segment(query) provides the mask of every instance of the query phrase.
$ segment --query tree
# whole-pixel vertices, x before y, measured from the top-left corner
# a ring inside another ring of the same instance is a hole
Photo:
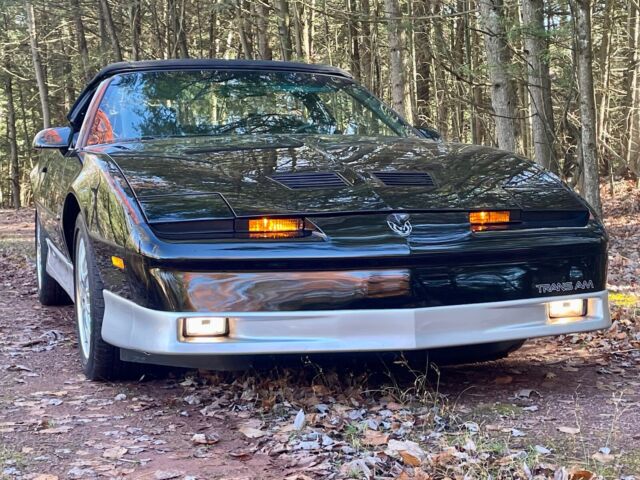
[[[495,118],[497,145],[502,149],[515,152],[517,135],[516,126],[516,101],[509,71],[511,64],[511,56],[506,36],[505,26],[504,5],[502,0],[479,0],[480,11],[485,31],[485,44],[487,63],[491,85],[491,97]]]
[[[103,20],[105,29],[112,48],[112,52],[116,61],[119,62],[123,60],[119,39],[118,32],[113,21],[110,7],[107,0],[99,0],[99,3],[101,18]]]
[[[38,87],[41,106],[43,128],[48,128],[50,125],[49,99],[48,88],[41,59],[37,36],[37,29],[35,19],[35,14],[33,6],[31,2],[26,2],[26,8],[29,37],[35,76]]]
[[[528,88],[531,105],[532,119],[532,133],[535,159],[539,164],[556,172],[558,168],[553,147],[555,132],[551,99],[549,68],[547,62],[548,52],[545,38],[546,32],[544,25],[544,5],[543,0],[522,0],[522,10],[524,37],[525,53],[528,76]]]
[[[581,146],[583,178],[583,190],[585,198],[597,212],[601,214],[601,205],[599,189],[599,179],[596,138],[596,121],[595,100],[593,82],[591,34],[591,9],[590,0],[570,0],[574,16],[576,49],[576,66],[579,89],[580,118],[582,125],[580,142]]]
[[[407,112],[405,105],[405,66],[403,52],[404,47],[403,43],[401,21],[401,15],[398,0],[385,0],[385,13],[388,27],[389,47],[389,62],[391,89],[391,104],[394,110],[402,116],[406,116]]]

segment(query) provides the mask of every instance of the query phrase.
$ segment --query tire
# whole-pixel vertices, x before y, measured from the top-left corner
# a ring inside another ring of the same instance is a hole
[[[134,366],[120,360],[120,349],[105,342],[102,338],[101,333],[104,311],[103,283],[100,278],[95,258],[83,217],[79,215],[76,220],[74,238],[74,280],[76,328],[81,364],[87,378],[91,380],[115,380],[127,378],[134,373]]]
[[[517,350],[524,344],[526,340],[518,340],[514,341],[507,341],[465,346],[437,349],[432,350],[428,352],[429,359],[437,364],[444,365],[475,363],[492,361],[507,357],[511,353]]]
[[[34,233],[35,239],[36,261],[36,267],[38,299],[42,305],[47,306],[67,305],[71,303],[71,299],[57,281],[47,273],[46,268],[48,253],[48,245],[46,241],[46,235],[40,223],[39,218],[36,211],[35,222],[35,229]]]

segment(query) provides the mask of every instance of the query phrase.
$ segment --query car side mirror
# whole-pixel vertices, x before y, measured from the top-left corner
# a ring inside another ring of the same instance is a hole
[[[35,136],[33,143],[33,148],[38,149],[65,149],[69,147],[72,134],[72,129],[69,127],[55,127],[42,130]]]
[[[437,130],[427,127],[419,127],[417,126],[413,128],[415,128],[423,138],[425,138],[437,141],[441,140],[441,136]]]

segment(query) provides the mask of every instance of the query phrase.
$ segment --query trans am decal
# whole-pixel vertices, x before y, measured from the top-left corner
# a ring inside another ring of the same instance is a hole
[[[592,280],[583,280],[585,281],[567,282],[563,282],[540,284],[535,285],[538,290],[538,293],[569,292],[583,290],[594,289],[594,284]]]

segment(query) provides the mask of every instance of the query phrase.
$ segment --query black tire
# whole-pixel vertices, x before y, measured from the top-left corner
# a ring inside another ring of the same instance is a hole
[[[83,217],[79,215],[76,220],[74,238],[74,281],[76,330],[81,363],[86,377],[91,380],[115,380],[127,378],[134,374],[134,365],[120,360],[120,349],[105,342],[102,338],[101,334],[104,311],[103,285],[97,267],[95,258]],[[81,311],[84,305],[88,305],[88,323],[91,329],[84,329],[85,334],[81,336]],[[80,264],[84,260],[86,264],[85,292],[88,291],[88,302],[86,296],[80,298],[83,290],[80,279],[82,268]],[[84,248],[84,253],[80,252],[80,248]],[[82,342],[85,337],[87,342]]]
[[[41,304],[47,306],[67,305],[71,303],[71,299],[57,281],[47,273],[46,268],[48,253],[48,245],[46,241],[46,234],[42,228],[37,212],[35,218],[35,227],[34,231],[36,255],[36,269],[38,293],[38,298]]]
[[[450,365],[493,361],[506,357],[511,353],[517,350],[524,344],[526,340],[516,340],[473,345],[438,349],[435,349],[428,352],[429,360],[440,365]]]

